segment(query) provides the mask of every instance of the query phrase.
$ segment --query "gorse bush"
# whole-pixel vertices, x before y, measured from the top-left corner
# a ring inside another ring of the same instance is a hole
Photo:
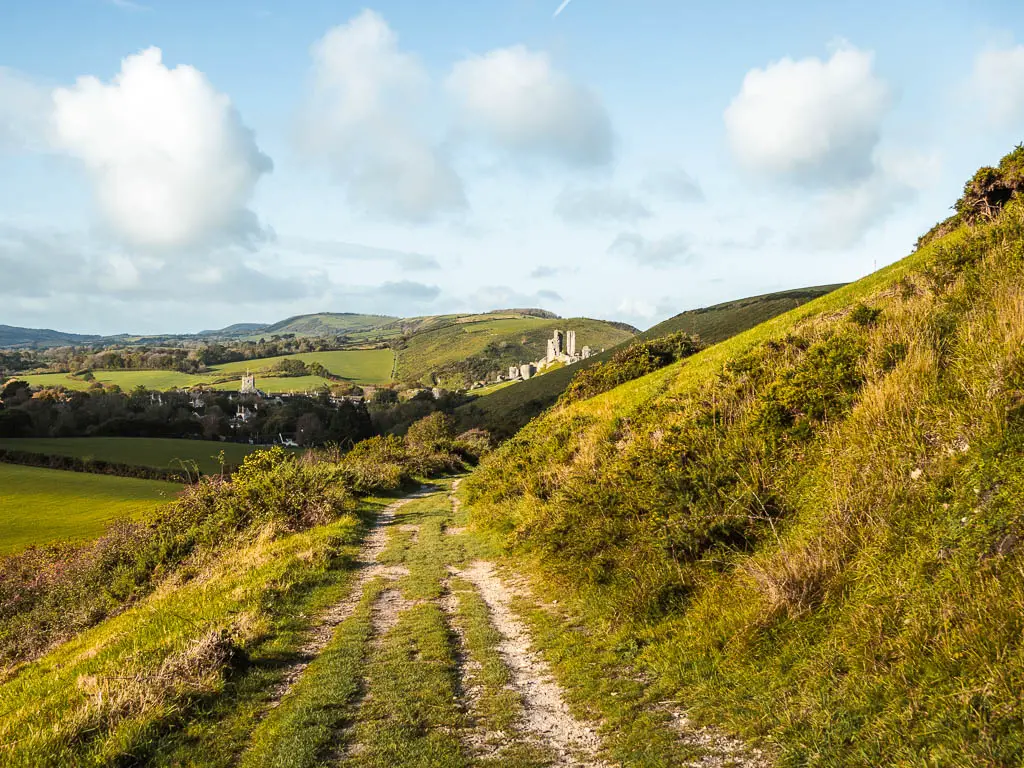
[[[609,361],[596,364],[577,373],[559,399],[559,404],[566,404],[591,397],[652,372],[693,354],[703,347],[698,339],[685,333],[679,332],[656,339],[635,343],[616,352]]]
[[[1024,420],[1024,207],[1013,199],[990,218],[949,231],[906,260],[728,342],[585,401],[570,402],[539,419],[487,458],[464,486],[474,524],[497,535],[509,552],[537,567],[555,590],[605,632],[617,633],[664,688],[663,696],[690,702],[691,714],[750,736],[770,736],[781,749],[781,765],[1017,765],[1024,754],[1019,691],[1024,689]]]

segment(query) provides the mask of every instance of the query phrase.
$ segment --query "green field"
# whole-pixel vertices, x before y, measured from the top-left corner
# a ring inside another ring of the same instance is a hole
[[[211,367],[210,372],[201,375],[159,370],[94,370],[95,380],[105,385],[116,385],[126,392],[141,386],[148,389],[164,391],[176,388],[185,389],[202,385],[227,390],[237,390],[242,375],[249,371],[257,375],[257,384],[261,390],[274,393],[310,390],[333,384],[329,380],[316,376],[274,378],[260,375],[261,372],[269,372],[280,360],[291,359],[300,360],[307,364],[318,362],[334,374],[359,384],[385,384],[389,382],[394,359],[391,349],[375,350],[348,350],[307,353],[235,362]],[[38,387],[63,387],[74,390],[87,390],[93,382],[73,378],[64,373],[46,374],[30,374],[19,377]]]
[[[248,371],[256,373],[273,368],[279,362],[286,359],[298,360],[308,364],[318,362],[334,374],[358,383],[373,384],[385,384],[389,382],[394,359],[393,353],[389,348],[376,350],[347,350],[305,353],[229,363],[213,367],[212,371],[217,375],[240,375]]]
[[[65,456],[162,469],[181,469],[181,462],[188,464],[195,462],[204,474],[220,472],[220,465],[216,457],[223,450],[228,465],[239,465],[246,456],[258,448],[245,444],[209,441],[160,438],[104,437],[73,437],[69,438],[0,438],[0,449],[16,450],[49,455]]]
[[[182,487],[173,483],[0,464],[0,555],[34,544],[42,544],[58,540],[91,538],[101,534],[108,523],[122,517],[140,518],[173,497]]]

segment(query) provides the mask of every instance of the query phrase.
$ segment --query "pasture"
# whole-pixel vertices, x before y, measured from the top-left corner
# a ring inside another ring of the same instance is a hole
[[[173,483],[0,464],[0,555],[16,551],[33,544],[44,544],[60,540],[75,540],[92,538],[101,534],[109,523],[120,518],[140,518],[150,513],[158,506],[172,499],[182,487]]]
[[[106,437],[73,437],[69,438],[0,438],[0,449],[16,450],[49,455],[68,456],[84,460],[94,460],[162,469],[180,469],[183,463],[187,466],[194,462],[204,474],[212,474],[220,471],[220,465],[216,457],[221,450],[225,453],[226,464],[238,466],[249,453],[259,448],[245,444],[210,441],[160,438]]]

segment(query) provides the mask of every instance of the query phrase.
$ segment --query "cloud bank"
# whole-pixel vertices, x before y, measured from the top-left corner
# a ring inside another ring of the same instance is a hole
[[[1008,48],[991,48],[983,51],[975,58],[969,90],[981,104],[990,123],[1002,128],[1019,128],[1024,119],[1024,44]]]

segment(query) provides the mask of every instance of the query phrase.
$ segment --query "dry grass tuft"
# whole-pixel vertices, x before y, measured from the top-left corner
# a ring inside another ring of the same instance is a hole
[[[763,597],[768,620],[783,615],[791,618],[798,618],[808,613],[822,602],[840,569],[838,554],[821,541],[780,548],[767,560],[750,559],[741,564],[741,569],[754,583]]]

